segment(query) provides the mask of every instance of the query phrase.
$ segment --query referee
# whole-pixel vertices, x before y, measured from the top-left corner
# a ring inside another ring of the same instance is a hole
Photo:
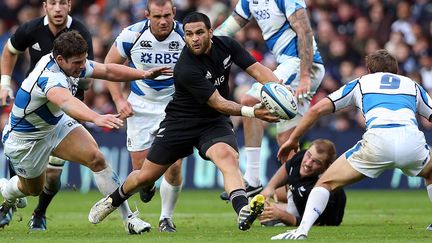
[[[28,49],[30,56],[30,67],[26,75],[33,69],[40,58],[52,51],[54,40],[62,33],[71,30],[76,30],[83,36],[88,46],[88,59],[93,60],[93,54],[92,39],[90,33],[82,23],[74,19],[68,15],[71,9],[71,0],[43,0],[43,7],[46,13],[46,16],[36,18],[18,27],[15,33],[12,35],[3,49],[1,60],[1,92],[0,90],[1,105],[6,106],[9,100],[14,98],[11,83],[11,76],[19,55]],[[30,230],[46,230],[46,223],[45,212],[52,199],[59,190],[61,186],[60,181],[60,177],[64,163],[64,161],[54,157],[50,157],[50,161],[48,169],[46,172],[47,177],[43,191],[40,195],[38,204],[29,223]],[[0,210],[0,227],[8,225],[12,218],[13,212],[13,207],[6,212]],[[80,82],[76,97],[83,101],[84,97],[84,89],[79,87],[82,83],[84,87],[87,81]],[[17,175],[9,164],[10,177]]]
[[[254,208],[250,209],[238,163],[238,151],[236,138],[229,115],[254,117],[274,123],[280,119],[270,114],[265,108],[243,106],[235,102],[227,100],[229,91],[229,84],[228,79],[231,66],[234,63],[244,70],[255,79],[261,83],[278,80],[272,71],[259,63],[239,44],[231,38],[213,36],[209,18],[201,13],[194,12],[185,17],[183,24],[186,44],[174,69],[174,76],[175,92],[172,101],[167,105],[165,118],[160,125],[148,155],[141,169],[132,171],[122,186],[108,197],[102,199],[94,205],[89,214],[89,218],[92,223],[98,223],[102,220],[125,200],[140,188],[151,185],[178,159],[185,157],[193,153],[193,147],[197,148],[201,157],[211,161],[220,169],[224,177],[225,190],[229,193],[233,208],[238,215],[239,229],[244,230],[249,228],[254,219],[248,215],[254,216],[258,213]]]

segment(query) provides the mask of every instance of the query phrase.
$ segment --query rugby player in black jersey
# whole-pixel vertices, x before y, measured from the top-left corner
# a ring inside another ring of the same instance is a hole
[[[102,199],[93,206],[89,215],[89,220],[93,223],[99,223],[119,205],[139,189],[152,184],[178,159],[185,157],[193,153],[193,147],[197,148],[201,157],[211,161],[217,166],[224,176],[225,189],[229,194],[234,209],[238,216],[239,229],[247,230],[264,206],[264,200],[260,201],[259,197],[249,205],[238,163],[238,151],[236,138],[229,115],[255,117],[270,122],[275,122],[279,119],[260,106],[252,107],[243,106],[235,102],[227,100],[229,91],[228,79],[231,65],[234,63],[259,82],[264,83],[278,80],[271,70],[257,62],[243,47],[231,38],[213,36],[208,17],[201,13],[194,12],[185,17],[183,24],[186,44],[174,69],[175,89],[173,99],[167,106],[165,119],[161,122],[154,141],[141,169],[131,172],[122,186],[107,197]]]
[[[287,203],[280,203],[267,202],[264,211],[259,218],[262,225],[269,226],[277,225],[281,223],[290,226],[298,226],[305,209],[306,203],[310,193],[320,176],[330,165],[336,159],[336,152],[334,144],[330,141],[325,139],[318,139],[313,141],[309,149],[298,152],[291,159],[281,166],[271,179],[261,194],[267,198],[274,196],[276,188],[283,186],[287,186],[288,190]],[[326,208],[316,222],[317,225],[329,225],[336,226],[341,224],[346,203],[346,196],[344,190],[340,189],[331,195]],[[283,199],[279,195],[274,199]]]

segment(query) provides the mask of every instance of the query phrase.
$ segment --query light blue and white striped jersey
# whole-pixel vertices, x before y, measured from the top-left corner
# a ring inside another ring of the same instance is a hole
[[[267,46],[271,51],[275,57],[278,63],[282,63],[284,59],[284,56],[291,57],[299,57],[298,49],[297,34],[291,27],[287,19],[290,16],[299,9],[307,9],[304,0],[239,0],[234,11],[241,17],[248,20],[255,18],[262,32],[262,34]],[[313,41],[314,51],[313,62],[318,63],[323,63],[322,59],[316,45],[315,39]]]
[[[62,87],[68,89],[74,96],[77,90],[79,78],[70,77],[65,74],[56,62],[51,53],[42,57],[36,65],[34,69],[22,83],[16,95],[12,110],[9,117],[9,121],[5,128],[4,134],[8,134],[11,130],[16,137],[26,139],[41,139],[48,133],[53,130],[64,113],[59,107],[48,100],[46,95],[49,90],[54,87]],[[80,74],[80,78],[90,77],[92,75],[94,68],[92,61],[86,59],[85,68]],[[7,135],[3,138],[7,139]]]
[[[390,73],[380,72],[366,75],[358,79],[352,81],[343,86],[338,90],[327,96],[333,103],[336,111],[350,105],[354,105],[359,108],[366,120],[366,128],[380,128],[413,125],[417,126],[416,113],[430,120],[432,113],[432,103],[431,98],[421,86],[407,77]]]
[[[121,56],[129,60],[129,65],[134,68],[145,70],[156,67],[165,66],[173,69],[185,44],[183,37],[184,35],[179,22],[175,21],[173,29],[169,35],[164,40],[160,41],[156,39],[150,30],[150,20],[143,20],[124,29],[116,39],[115,44]],[[149,79],[136,80],[131,83],[131,91],[138,95],[142,96],[146,99],[157,102],[167,102],[172,99],[174,91],[174,80],[172,76],[162,75],[153,80]]]

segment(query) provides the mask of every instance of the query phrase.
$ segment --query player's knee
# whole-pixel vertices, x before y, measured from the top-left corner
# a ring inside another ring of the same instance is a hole
[[[54,170],[51,172],[49,174],[47,170],[45,186],[48,190],[55,192],[60,190],[61,184],[60,178],[61,172],[63,170]]]
[[[241,99],[241,104],[244,105],[248,106],[252,106],[258,103],[260,101],[258,100],[257,99],[253,97],[248,95],[244,95]]]
[[[37,185],[35,186],[30,187],[32,188],[27,188],[27,195],[32,196],[39,196],[41,193],[43,189],[43,186],[45,185]]]
[[[88,167],[93,171],[100,171],[106,168],[106,162],[104,157],[101,151],[97,150],[93,153],[92,154],[91,158],[89,161]]]
[[[137,171],[138,175],[137,173],[136,179],[137,177],[136,183],[138,184],[135,186],[139,187],[143,187],[148,186],[153,184],[155,180],[151,180],[153,179],[148,175],[150,174],[141,171]]]

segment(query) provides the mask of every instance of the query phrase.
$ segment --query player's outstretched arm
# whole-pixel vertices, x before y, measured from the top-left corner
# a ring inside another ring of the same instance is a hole
[[[123,95],[122,88],[122,83],[116,82],[107,82],[107,86],[113,100],[116,106],[117,111],[120,115],[120,118],[123,119],[127,118],[133,115],[134,114],[131,105]],[[122,57],[119,52],[116,46],[114,45],[113,44],[105,58],[104,62],[105,64],[110,63],[122,64],[125,62],[126,58]]]
[[[147,70],[141,70],[124,66],[119,64],[104,64],[93,62],[94,66],[94,70],[91,76],[92,78],[96,78],[103,79],[114,82],[122,82],[131,81],[139,79],[153,79],[160,75],[172,75],[172,70],[168,67],[160,67],[154,68]]]
[[[310,108],[299,122],[297,126],[292,133],[286,142],[281,145],[277,156],[280,161],[287,161],[289,155],[292,150],[297,151],[298,149],[298,144],[300,139],[314,124],[320,117],[331,113],[335,110],[332,102],[328,98],[324,98],[315,105]]]
[[[71,94],[70,91],[65,88],[61,87],[54,87],[47,91],[47,97],[49,101],[58,106],[67,114],[72,117],[78,120],[91,122],[101,127],[114,128],[119,128],[123,125],[123,121],[117,117],[120,115],[115,115],[111,114],[103,115],[98,114],[85,105],[85,104]]]
[[[212,94],[207,102],[208,105],[221,113],[229,115],[238,116],[255,117],[268,122],[275,122],[279,121],[279,118],[273,115],[260,104],[253,107],[244,106],[235,102],[226,99],[221,96],[217,90]]]
[[[279,168],[276,172],[272,177],[267,185],[260,194],[267,198],[265,199],[270,199],[274,194],[276,189],[287,184],[288,182],[288,175],[286,171],[285,165],[283,165],[279,167]]]
[[[279,80],[273,72],[267,67],[263,65],[258,62],[256,62],[250,66],[245,70],[249,75],[259,82],[263,84],[269,82],[279,82]]]

